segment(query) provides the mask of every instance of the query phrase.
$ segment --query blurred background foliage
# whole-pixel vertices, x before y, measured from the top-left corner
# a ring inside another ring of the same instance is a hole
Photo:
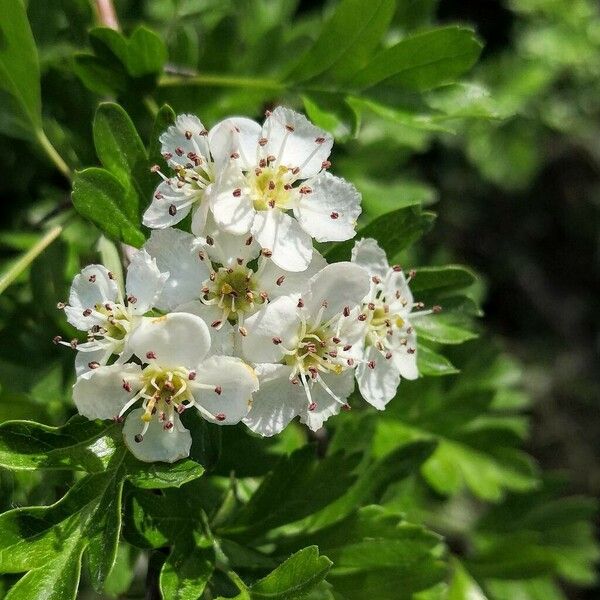
[[[282,556],[314,543],[336,563],[341,526],[355,552],[370,552],[360,532],[376,530],[385,517],[362,505],[375,502],[415,524],[394,530],[394,552],[406,553],[403,570],[380,565],[355,577],[334,567],[327,580],[347,598],[389,598],[400,585],[418,598],[537,600],[598,597],[594,572],[597,509],[591,498],[600,494],[600,435],[598,348],[598,251],[600,144],[600,9],[594,0],[403,0],[379,5],[380,30],[385,48],[432,26],[458,23],[473,28],[485,47],[477,65],[478,43],[472,34],[453,39],[458,57],[448,71],[450,86],[429,85],[427,69],[397,75],[402,86],[378,84],[354,75],[380,45],[379,37],[364,41],[351,72],[336,68],[338,37],[318,38],[338,2],[279,0],[116,0],[115,5],[125,40],[100,29],[93,3],[83,0],[28,0],[28,15],[39,52],[44,132],[72,170],[96,164],[92,124],[99,101],[111,97],[127,110],[144,142],[152,142],[155,112],[166,101],[177,112],[193,112],[209,125],[231,112],[256,117],[275,102],[295,106],[336,136],[335,170],[358,186],[364,197],[362,227],[399,208],[436,209],[437,221],[417,245],[399,254],[406,265],[460,263],[475,267],[483,283],[430,290],[456,311],[447,325],[459,327],[482,313],[487,333],[481,339],[446,348],[436,367],[449,375],[402,383],[399,396],[383,414],[355,411],[331,424],[331,439],[323,454],[350,447],[362,452],[355,480],[311,514],[295,515],[304,525],[271,542]],[[55,304],[67,297],[69,281],[82,265],[99,258],[114,262],[113,247],[71,209],[70,183],[45,156],[39,140],[15,120],[8,95],[0,91],[0,192],[3,202],[0,256],[2,272],[49,234],[47,249],[0,296],[0,420],[29,419],[60,425],[73,413],[68,391],[73,377],[72,355],[51,345],[53,335],[74,336]],[[103,590],[109,596],[143,597],[140,548],[160,548],[165,542],[159,531],[140,530],[149,491],[137,490],[129,496],[125,537],[131,544],[119,548],[119,561]],[[72,473],[0,471],[1,509],[54,501],[73,481]],[[230,468],[242,469],[241,478],[262,475],[274,466],[274,457],[300,447],[303,437],[293,429],[279,440],[258,449],[256,462],[242,466],[219,463],[217,474],[227,476]],[[325,70],[304,55],[316,38],[326,45],[332,61]],[[443,534],[452,576],[440,583],[441,538]],[[216,491],[195,482],[202,497],[214,498]],[[333,598],[323,584],[313,598]],[[239,555],[242,570],[258,558]],[[235,440],[235,431],[224,434],[232,445],[252,442]],[[88,580],[80,596],[94,599]],[[52,233],[57,225],[63,229],[55,242]],[[420,467],[402,470],[403,461]]]

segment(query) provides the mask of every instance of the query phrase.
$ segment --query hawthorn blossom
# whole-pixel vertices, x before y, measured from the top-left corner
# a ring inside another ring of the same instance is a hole
[[[301,294],[296,293],[278,298],[247,319],[245,323],[247,334],[242,340],[243,354],[255,363],[261,386],[244,421],[251,430],[269,437],[279,432],[296,416],[313,431],[319,429],[325,420],[347,405],[347,399],[354,387],[353,369],[362,353],[363,326],[358,319],[360,301],[368,293],[369,281],[367,273],[356,265],[347,262],[328,265],[312,277]]]
[[[215,171],[207,139],[208,132],[196,116],[184,114],[177,117],[174,125],[170,126],[159,138],[162,155],[174,172],[170,178],[163,174],[157,165],[151,169],[164,179],[155,190],[152,201],[143,216],[143,224],[150,228],[161,229],[172,226],[180,222],[192,211],[192,230],[198,234],[203,231],[209,208],[208,198],[215,176]]]
[[[356,221],[360,213],[360,194],[351,184],[325,171],[330,165],[328,159],[333,143],[332,137],[312,124],[302,115],[284,107],[279,107],[268,113],[263,126],[247,118],[229,118],[215,125],[211,130],[208,137],[218,174],[210,199],[213,214],[218,227],[232,234],[243,235],[249,232],[278,266],[289,271],[303,271],[309,266],[313,252],[311,237],[320,242],[348,240],[354,236]]]
[[[102,265],[88,265],[74,278],[70,291],[68,304],[63,306],[68,322],[76,328],[88,333],[88,341],[84,343],[71,342],[67,343],[55,338],[57,342],[74,347],[78,350],[75,362],[77,375],[89,370],[105,364],[112,355],[119,355],[124,351],[129,336],[143,315],[153,307],[170,273],[159,271],[155,260],[145,251],[141,250],[134,254],[127,270],[125,293],[119,288],[114,275]]]
[[[383,410],[388,402],[395,396],[401,378],[412,380],[418,378],[416,334],[410,320],[435,312],[431,310],[411,313],[415,305],[409,285],[402,269],[396,265],[390,267],[385,253],[374,239],[366,238],[355,243],[352,253],[352,262],[364,268],[371,277],[370,290],[363,300],[361,314],[364,325],[364,359],[356,368],[356,378],[360,391],[365,400],[379,410]]]
[[[239,358],[209,355],[210,335],[207,325],[197,316],[184,313],[173,313],[158,318],[144,317],[130,336],[129,346],[138,361],[125,364],[117,363],[88,371],[78,378],[73,389],[73,398],[80,414],[90,419],[122,418],[132,406],[142,404],[127,415],[123,431],[125,442],[131,451],[138,459],[149,462],[156,461],[172,462],[188,456],[191,444],[191,435],[182,423],[179,414],[194,406],[201,416],[212,423],[225,425],[238,423],[247,413],[252,401],[252,395],[258,388],[258,380],[253,370]]]
[[[307,270],[301,273],[288,272],[278,267],[263,253],[251,234],[234,235],[219,230],[213,220],[209,216],[206,235],[198,238],[177,229],[154,231],[145,246],[149,254],[156,259],[159,270],[169,272],[170,276],[157,301],[157,307],[163,310],[179,310],[199,315],[217,331],[222,331],[222,335],[217,337],[213,330],[213,344],[220,343],[233,331],[230,323],[236,323],[243,336],[245,319],[270,300],[300,290],[306,283],[307,279],[326,264],[324,258],[315,251]]]

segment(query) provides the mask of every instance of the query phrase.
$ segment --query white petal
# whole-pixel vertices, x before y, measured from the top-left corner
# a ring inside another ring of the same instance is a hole
[[[224,231],[219,228],[211,215],[209,215],[204,236],[200,238],[203,248],[208,254],[211,260],[224,266],[237,266],[240,259],[244,265],[258,256],[260,252],[260,248],[258,244],[249,233],[242,235],[235,235]],[[209,244],[207,236],[211,239]]]
[[[312,431],[316,431],[322,427],[324,422],[331,416],[339,413],[341,409],[342,404],[325,391],[325,390],[317,381],[311,384],[311,394],[312,400],[317,406],[312,410],[308,410],[309,404],[305,404],[302,412],[300,415],[300,422],[306,424]],[[352,392],[354,388],[354,379],[352,370],[348,370],[339,375],[331,374],[322,375],[324,381],[327,386],[341,401],[345,402]]]
[[[272,253],[271,258],[276,265],[288,271],[298,272],[306,270],[311,261],[313,250],[311,237],[303,231],[296,220],[278,209],[272,209],[264,211],[257,212],[251,230],[261,248],[270,250]]]
[[[414,302],[412,293],[407,282],[403,271],[395,271],[391,268],[387,275],[383,280],[383,287],[386,301],[390,304],[390,312],[395,313],[408,315],[412,310]]]
[[[199,300],[195,300],[177,307],[173,312],[184,312],[193,314],[199,316],[208,325],[211,339],[210,352],[211,355],[232,355],[234,350],[235,328],[227,321],[222,323],[219,329],[209,326],[214,322],[222,319],[222,312],[217,306],[208,306],[204,304]]]
[[[253,168],[258,164],[257,153],[258,143],[261,133],[261,126],[256,122],[244,117],[232,117],[219,122],[210,130],[208,138],[213,158],[218,169],[224,168],[230,161],[234,161],[241,169],[248,170]]]
[[[199,364],[208,353],[210,348],[210,335],[208,327],[200,317],[187,313],[170,313],[159,318],[144,317],[130,336],[128,346],[131,351],[143,362],[155,363],[165,368],[183,367],[192,370]]]
[[[416,334],[411,327],[411,334],[407,333],[406,329],[411,326],[406,320],[402,331],[395,331],[391,341],[393,346],[392,351],[392,359],[401,376],[406,379],[411,380],[417,379],[419,375],[417,367],[417,352],[418,354]],[[399,343],[404,339],[408,340],[406,344]],[[414,349],[414,352],[409,351]]]
[[[78,345],[78,351],[75,358],[75,367],[76,375],[79,376],[93,369],[93,363],[97,363],[101,366],[105,365],[115,349],[115,345],[110,343],[92,342]]]
[[[256,212],[247,187],[246,179],[239,169],[232,167],[223,172],[218,181],[214,184],[210,197],[211,208],[218,227],[232,234],[241,235],[247,233],[250,229]]]
[[[326,261],[318,251],[313,250],[313,255],[310,263],[306,270],[301,272],[293,272],[287,271],[279,267],[271,260],[267,259],[263,259],[266,263],[260,272],[260,278],[259,289],[267,292],[271,300],[283,295],[289,295],[295,293],[300,293],[306,290],[310,278],[327,265]]]
[[[307,181],[306,186],[312,191],[308,193],[298,193],[299,199],[293,212],[304,230],[319,242],[336,241],[343,241],[354,237],[355,233],[356,222],[361,212],[361,196],[354,186],[342,179],[325,172]]]
[[[302,179],[314,176],[323,168],[323,162],[327,160],[333,145],[333,139],[331,135],[315,126],[303,115],[285,107],[277,107],[266,119],[263,126],[262,137],[268,141],[263,149],[263,156],[271,155],[275,156],[277,163],[290,168],[300,167],[298,178]]]
[[[299,409],[306,400],[304,392],[300,384],[293,385],[290,381],[290,376],[292,368],[285,365],[265,364],[258,364],[256,370],[260,384],[259,390],[255,393],[250,411],[243,421],[251,430],[263,436],[272,436],[282,431],[298,413]]]
[[[86,331],[95,325],[101,325],[105,319],[101,316],[93,314],[86,316],[82,313],[88,309],[93,311],[96,306],[117,301],[119,296],[119,291],[116,281],[109,276],[109,272],[103,265],[89,265],[76,275],[71,286],[69,297],[69,305],[64,309],[68,320],[75,328]]]
[[[204,235],[208,218],[210,213],[210,196],[214,187],[211,185],[206,188],[201,202],[195,205],[192,215],[191,231],[196,236]]]
[[[309,281],[309,293],[304,297],[306,311],[314,317],[319,311],[325,301],[327,305],[323,313],[323,320],[327,320],[334,315],[342,312],[345,307],[352,309],[360,303],[370,289],[370,279],[366,271],[357,265],[349,262],[339,262],[327,266],[320,271]]]
[[[356,379],[358,383],[361,394],[366,401],[379,410],[384,410],[385,406],[396,394],[397,388],[400,382],[400,374],[396,365],[392,359],[387,359],[375,348],[370,346],[365,355],[365,361],[374,361],[375,365],[374,369],[370,368],[364,363],[359,364],[356,370]]]
[[[89,419],[109,419],[117,416],[126,403],[135,395],[140,388],[140,377],[141,369],[138,364],[130,364],[124,365],[117,365],[103,366],[85,373],[79,377],[73,387],[73,400],[80,414]],[[124,383],[130,384],[124,387]]]
[[[141,249],[140,251],[136,252],[132,258],[127,270],[126,283],[126,290],[128,305],[130,312],[137,314],[143,314],[155,306],[156,301],[169,275],[169,272],[161,272],[158,267],[155,259],[151,257],[145,249]]]
[[[188,302],[199,297],[202,284],[209,276],[210,272],[206,262],[201,260],[196,249],[197,241],[192,235],[176,229],[166,229],[158,231],[153,231],[150,238],[146,243],[144,247],[151,256],[155,258],[159,269],[163,272],[168,272],[169,276],[156,303],[157,308],[164,310],[170,310],[183,303]]]
[[[242,341],[243,351],[248,360],[257,363],[279,362],[284,357],[282,348],[290,348],[295,345],[299,331],[300,323],[299,311],[297,307],[298,295],[291,295],[278,298],[247,319],[243,324],[249,334]],[[282,343],[274,343],[273,338],[280,339]]]
[[[210,385],[214,390],[203,389],[191,387],[196,403],[204,409],[200,414],[206,419],[218,424],[225,425],[238,423],[248,412],[252,403],[252,395],[259,387],[257,376],[251,367],[238,358],[222,356],[212,356],[203,362],[197,369],[197,376],[193,383],[198,384]],[[208,417],[213,414],[213,418]]]
[[[376,275],[382,278],[387,274],[389,267],[388,261],[384,250],[380,248],[376,240],[372,238],[364,238],[354,243],[352,254],[351,261],[363,267],[371,276]]]
[[[136,443],[135,436],[141,433],[144,423],[141,419],[144,409],[135,409],[127,416],[123,429],[123,437],[128,448],[137,459],[146,462],[153,462],[158,461],[172,463],[188,456],[192,441],[190,433],[182,424],[177,414],[173,414],[173,429],[165,430],[162,423],[157,419],[152,419],[142,441]]]
[[[176,186],[176,180],[170,180],[168,181],[163,181],[156,189],[150,204],[144,213],[142,221],[145,226],[154,229],[162,229],[173,226],[183,220],[189,213],[193,203],[201,202],[203,199],[203,191],[195,189],[187,183],[180,187]]]
[[[209,155],[206,130],[202,123],[195,115],[183,114],[177,117],[174,125],[169,127],[159,138],[161,145],[161,152],[169,164],[173,167],[181,166],[190,168],[193,164],[188,156],[189,153],[194,153],[206,161]]]

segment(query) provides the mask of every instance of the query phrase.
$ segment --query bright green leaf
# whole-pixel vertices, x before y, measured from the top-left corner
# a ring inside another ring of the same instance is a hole
[[[127,61],[126,65],[129,72],[133,77],[138,77],[151,74],[157,74],[161,72],[167,59],[167,49],[162,39],[155,33],[144,26],[139,26],[134,31],[128,41],[127,48]]]

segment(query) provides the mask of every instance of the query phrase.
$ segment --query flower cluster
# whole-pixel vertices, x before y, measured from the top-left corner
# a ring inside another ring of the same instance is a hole
[[[56,341],[77,349],[74,401],[81,415],[91,419],[124,419],[124,439],[135,456],[144,461],[174,461],[188,455],[192,440],[179,415],[193,407],[205,420],[222,426],[242,422],[263,437],[277,434],[296,416],[314,432],[331,416],[347,408],[356,380],[362,397],[379,410],[393,398],[401,378],[417,378],[416,337],[411,322],[429,311],[412,312],[415,304],[402,268],[389,265],[384,252],[372,238],[356,242],[350,261],[327,264],[312,243],[351,240],[360,211],[360,195],[350,183],[328,173],[333,139],[295,111],[281,107],[267,113],[263,126],[247,118],[227,118],[208,131],[196,117],[183,114],[160,138],[168,172],[152,167],[162,179],[142,220],[153,231],[143,248],[131,255],[123,291],[112,273],[99,264],[86,267],[75,277],[65,309],[68,322],[88,335],[85,343]],[[191,222],[191,234],[181,228],[184,222]]]

